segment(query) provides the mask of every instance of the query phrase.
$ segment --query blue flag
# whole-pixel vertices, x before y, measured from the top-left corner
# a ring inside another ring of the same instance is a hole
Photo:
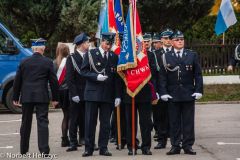
[[[216,23],[215,27],[215,31],[217,35],[218,35],[226,31],[230,26],[235,24],[237,21],[232,5],[230,0],[222,0],[220,8],[218,14]]]
[[[107,4],[106,0],[102,0],[101,8],[100,12],[99,17],[98,29],[95,37],[100,39],[100,36],[102,32],[102,31],[104,27],[104,30],[106,29],[106,25],[105,28],[104,26],[105,18],[108,22],[107,16],[106,18],[107,14]]]
[[[117,27],[119,32],[122,33],[124,32],[124,19],[122,5],[122,0],[115,0],[114,7],[115,8],[114,11]]]
[[[134,68],[132,67],[137,65],[136,64],[134,56],[134,45],[133,28],[133,21],[130,15],[133,15],[129,12],[131,12],[131,10],[129,6],[128,16],[127,14],[126,24],[124,26],[124,32],[123,36],[122,47],[121,52],[119,56],[118,67],[118,71],[125,70],[129,68]]]

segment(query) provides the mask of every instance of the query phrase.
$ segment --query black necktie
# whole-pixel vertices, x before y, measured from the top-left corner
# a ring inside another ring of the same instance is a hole
[[[167,47],[166,52],[169,52],[169,49]]]
[[[181,60],[180,51],[177,51],[177,54],[176,54],[179,60],[180,58]]]
[[[106,63],[107,59],[107,52],[104,52],[104,60]]]

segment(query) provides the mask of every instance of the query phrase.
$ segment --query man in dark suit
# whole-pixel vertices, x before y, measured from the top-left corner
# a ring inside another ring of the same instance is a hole
[[[141,129],[142,142],[141,146],[142,154],[145,155],[152,155],[152,152],[150,151],[151,145],[151,132],[152,128],[151,111],[152,111],[151,104],[152,98],[151,89],[149,83],[147,83],[135,97],[135,134],[137,134],[137,111],[138,109],[140,127]],[[122,84],[125,86],[121,88],[124,90],[120,93],[123,93],[122,100],[125,105],[126,123],[126,136],[128,152],[128,155],[133,155],[134,151],[136,155],[137,153],[138,146],[137,142],[135,147],[134,145],[135,151],[132,150],[132,98],[127,94],[126,90],[126,87],[123,82]]]
[[[169,136],[169,123],[168,108],[168,103],[161,100],[160,99],[156,107],[155,108],[155,116],[157,120],[157,139],[156,139],[158,143],[157,144],[154,148],[155,149],[161,149],[166,148],[167,142],[167,140]],[[160,37],[159,37],[162,43],[162,48],[157,49],[152,53],[155,53],[158,61],[159,66],[163,65],[162,64],[162,58],[163,54],[167,53],[167,52],[171,51],[172,47],[170,37],[173,33],[173,31],[171,29],[167,28],[161,32]],[[157,83],[157,88],[160,84],[161,83]],[[157,81],[159,80],[158,78]]]
[[[86,102],[85,127],[85,151],[82,156],[84,157],[88,156],[92,156],[94,148],[95,135],[98,113],[98,108],[99,110],[100,128],[98,145],[100,150],[99,154],[106,156],[112,156],[107,147],[108,143],[110,128],[110,118],[113,104],[117,105],[120,104],[120,97],[117,93],[118,90],[114,87],[118,87],[116,79],[118,75],[117,74],[116,69],[118,61],[118,57],[110,50],[114,41],[115,34],[111,33],[103,33],[102,36],[100,47],[89,51],[86,55],[83,62],[81,70],[82,74],[86,79],[86,86],[84,94],[84,98]]]
[[[159,83],[157,83],[159,71],[160,68],[158,64],[156,53],[155,54],[156,48],[152,48],[151,52],[150,50],[150,46],[149,44],[151,40],[151,38],[154,45],[155,43],[156,45],[157,41],[160,41],[159,37],[157,38],[158,35],[156,33],[153,35],[153,40],[150,34],[146,34],[143,36],[144,40],[144,43],[146,47],[148,59],[149,60],[149,64],[151,71],[151,78],[150,82],[153,86],[155,91],[157,91],[157,86],[155,86]],[[152,111],[153,123],[153,127],[155,131],[154,139],[157,135],[158,131],[158,127],[157,127],[159,123],[157,114],[156,110],[158,109],[156,106],[156,104],[152,104]]]
[[[83,138],[84,138],[85,118],[85,108],[84,93],[85,85],[86,81],[84,77],[82,76],[80,71],[83,60],[83,58],[89,47],[89,39],[85,33],[81,33],[80,35],[76,36],[73,43],[77,46],[74,47],[76,48],[74,53],[69,56],[68,56],[66,64],[66,71],[67,69],[66,78],[69,89],[70,100],[71,104],[70,109],[70,125],[69,130],[70,142],[70,146],[67,150],[67,152],[77,150],[78,143],[77,136],[78,125],[79,125],[80,133],[80,142],[82,137]],[[80,125],[79,123],[80,120]]]
[[[168,107],[170,124],[170,137],[172,148],[167,154],[168,155],[180,154],[181,148],[182,147],[185,154],[195,155],[197,153],[192,149],[195,139],[194,126],[195,104],[195,100],[202,98],[203,88],[203,81],[201,69],[198,59],[197,53],[190,50],[184,49],[184,36],[182,32],[177,31],[171,36],[173,48],[173,50],[163,55],[163,65],[160,71],[160,93],[162,101],[169,101]],[[183,137],[181,140],[181,136]]]
[[[32,48],[34,53],[31,57],[27,58],[21,62],[16,75],[13,88],[14,92],[13,97],[13,104],[18,106],[22,103],[22,120],[20,132],[21,137],[20,146],[20,150],[21,154],[26,154],[29,149],[29,142],[31,130],[33,110],[35,106],[36,112],[38,132],[38,145],[40,153],[48,155],[50,150],[49,146],[48,113],[49,102],[48,81],[51,87],[52,95],[52,103],[55,107],[57,105],[58,95],[58,83],[56,75],[53,66],[53,62],[49,59],[43,56],[45,48],[45,40],[40,38],[32,41]]]

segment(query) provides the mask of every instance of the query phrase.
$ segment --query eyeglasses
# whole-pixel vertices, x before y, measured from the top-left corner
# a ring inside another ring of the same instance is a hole
[[[173,39],[173,41],[184,41],[184,39],[183,38],[179,38],[177,39]]]

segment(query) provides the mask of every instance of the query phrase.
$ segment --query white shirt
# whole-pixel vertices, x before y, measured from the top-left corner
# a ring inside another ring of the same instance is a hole
[[[177,57],[178,57],[178,54],[179,54],[181,58],[183,53],[183,48],[179,50],[178,50],[174,48],[174,51]],[[177,53],[178,52],[179,52],[181,53]]]
[[[104,51],[105,52],[101,47],[100,45],[99,50],[100,52],[103,58],[104,58],[104,53],[105,55]],[[108,59],[108,51],[106,54],[106,55]]]
[[[78,49],[77,50],[77,51],[80,55],[82,57],[82,59],[85,53],[81,51]]]
[[[173,47],[169,47],[163,46],[163,48],[166,54],[167,51],[165,50],[169,49],[170,52],[172,48]]]

